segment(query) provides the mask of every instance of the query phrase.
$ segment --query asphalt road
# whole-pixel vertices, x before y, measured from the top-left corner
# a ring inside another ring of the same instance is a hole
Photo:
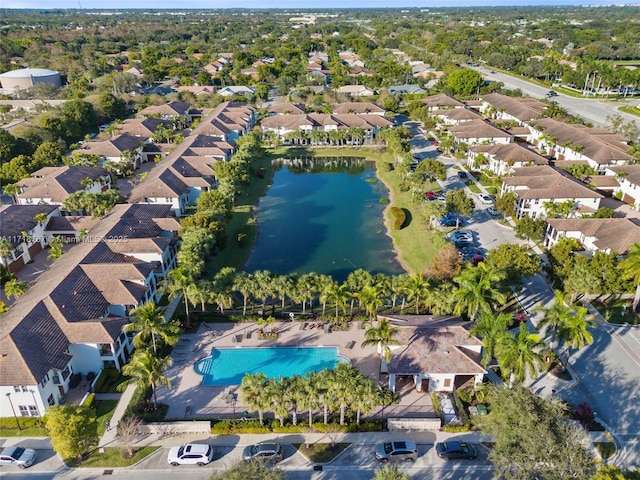
[[[596,125],[596,126],[607,127],[607,116],[612,116],[619,113],[624,119],[625,123],[630,121],[640,125],[637,117],[618,110],[618,106],[625,105],[637,104],[640,99],[628,100],[605,101],[596,99],[575,98],[559,93],[559,95],[551,99],[568,112]],[[522,79],[509,75],[498,72],[494,73],[490,73],[492,70],[482,67],[475,68],[487,79],[502,82],[506,88],[513,89],[519,89],[525,94],[534,97],[543,99],[549,90],[548,88],[529,83],[526,79]]]

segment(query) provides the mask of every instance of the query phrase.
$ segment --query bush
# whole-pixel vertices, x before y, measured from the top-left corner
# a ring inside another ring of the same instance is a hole
[[[94,393],[90,393],[86,398],[83,404],[83,406],[89,407],[93,407],[95,404],[95,398],[96,394]]]
[[[400,230],[404,225],[406,221],[406,214],[403,209],[402,209],[398,207],[391,207],[390,211],[394,218],[394,227],[396,230]]]
[[[226,435],[243,433],[248,434],[253,434],[270,433],[270,427],[260,425],[259,421],[255,420],[246,421],[238,420],[221,420],[214,423],[211,428],[211,433],[214,434]]]
[[[441,429],[445,432],[453,433],[468,432],[471,428],[469,424],[466,424],[462,425],[446,425]]]
[[[110,368],[104,368],[101,372],[99,377],[95,384],[94,389],[94,393],[113,393],[120,380],[121,376],[120,372],[116,369]]]

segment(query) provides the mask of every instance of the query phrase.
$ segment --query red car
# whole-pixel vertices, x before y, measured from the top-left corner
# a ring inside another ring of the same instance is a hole
[[[439,141],[433,141],[432,144],[437,147],[439,146]]]
[[[425,193],[425,197],[429,199],[433,199],[437,196],[436,195],[433,191],[428,191]]]

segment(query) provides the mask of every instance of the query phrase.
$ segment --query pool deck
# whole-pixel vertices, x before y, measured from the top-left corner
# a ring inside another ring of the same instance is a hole
[[[166,418],[176,420],[223,416],[241,416],[242,411],[252,411],[243,401],[238,385],[225,387],[200,385],[203,377],[193,369],[197,361],[210,355],[213,347],[271,347],[336,346],[340,355],[348,358],[364,374],[382,384],[387,384],[387,374],[380,374],[380,359],[374,347],[361,348],[365,330],[360,328],[360,323],[352,323],[348,331],[325,332],[322,327],[309,328],[322,322],[308,321],[305,329],[300,328],[303,322],[290,322],[280,322],[268,327],[277,329],[280,337],[276,340],[258,340],[256,334],[261,327],[253,322],[202,324],[196,333],[183,335],[171,354],[174,362],[164,375],[171,381],[171,388],[159,387],[157,393],[159,401],[170,406]],[[400,404],[385,407],[385,417],[421,417],[434,415],[430,394],[416,392],[411,383],[403,384],[398,383],[397,390],[400,395]],[[237,401],[233,404],[230,394],[237,395]],[[368,415],[380,415],[379,409]]]

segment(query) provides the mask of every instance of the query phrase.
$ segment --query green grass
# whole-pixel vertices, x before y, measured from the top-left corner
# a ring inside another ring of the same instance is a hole
[[[20,436],[27,437],[45,437],[49,436],[48,430],[44,426],[44,424],[40,418],[36,417],[18,417],[18,421],[22,430],[19,430],[14,416],[0,418],[0,437],[16,437]]]
[[[594,442],[594,446],[602,458],[603,459],[607,459],[613,455],[616,451],[615,444],[611,442]]]
[[[616,324],[624,324],[628,323],[634,325],[640,324],[640,316],[632,312],[632,300],[618,299],[605,302],[594,300],[591,303],[608,322]]]
[[[153,453],[161,447],[155,446],[146,446],[136,451],[132,458],[124,458],[120,448],[108,447],[104,447],[104,453],[100,453],[97,449],[92,451],[86,458],[81,461],[74,459],[68,459],[64,462],[69,466],[74,468],[81,467],[109,468],[128,467],[138,462]]]
[[[294,447],[311,461],[315,463],[326,463],[330,461],[347,448],[351,444],[347,443],[336,443],[333,447],[328,443],[313,443],[311,444],[294,444]]]
[[[479,194],[481,192],[479,188],[474,181],[470,180],[466,180],[465,184],[470,191],[475,194]]]
[[[640,117],[640,108],[634,107],[622,106],[618,108],[620,111]]]
[[[106,429],[105,423],[108,418],[110,420],[117,406],[118,402],[117,400],[100,400],[95,403],[96,414],[98,435],[101,436],[105,433]]]

